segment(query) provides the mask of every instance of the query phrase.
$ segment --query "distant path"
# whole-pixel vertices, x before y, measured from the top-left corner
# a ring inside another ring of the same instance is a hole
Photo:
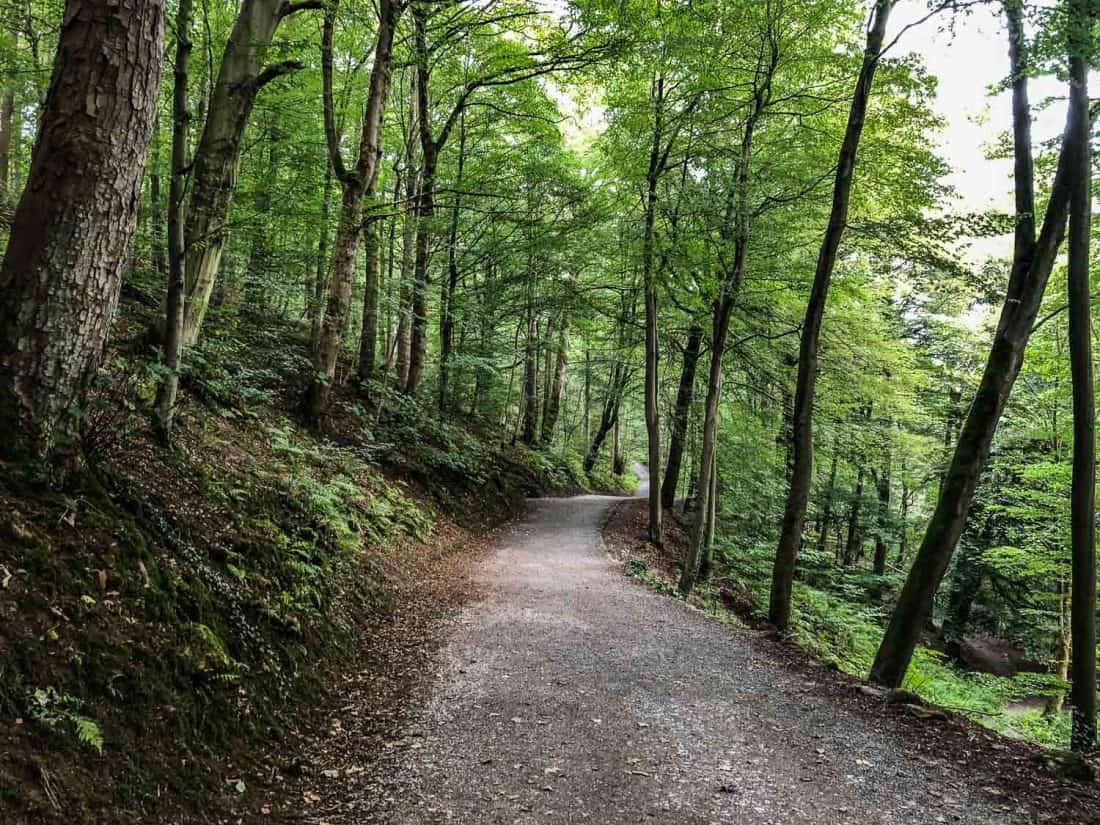
[[[598,531],[613,498],[589,497],[533,501],[528,519],[507,532],[481,572],[491,589],[486,599],[465,610],[444,657],[443,672],[420,729],[397,746],[378,821],[397,823],[592,823],[736,823],[740,825],[843,825],[946,823],[1009,825],[1029,821],[970,792],[948,766],[931,765],[908,756],[902,738],[815,695],[814,684],[754,651],[746,631],[732,630],[679,603],[641,588],[620,575],[602,549]]]

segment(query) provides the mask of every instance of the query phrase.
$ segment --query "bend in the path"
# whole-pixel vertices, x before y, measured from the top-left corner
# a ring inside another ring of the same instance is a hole
[[[418,735],[407,739],[381,821],[396,823],[728,823],[790,825],[965,823],[1007,825],[1028,820],[970,790],[947,767],[908,756],[903,738],[841,709],[815,693],[815,685],[758,653],[748,638],[679,603],[644,590],[620,576],[603,551],[598,532],[612,498],[582,497],[533,502],[528,520],[509,530],[481,572],[492,587],[489,597],[465,611],[446,653],[445,668]]]

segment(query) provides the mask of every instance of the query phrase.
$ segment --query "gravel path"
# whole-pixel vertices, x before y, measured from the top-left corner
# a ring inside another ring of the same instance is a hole
[[[481,572],[490,589],[488,598],[464,610],[444,658],[443,671],[420,726],[397,749],[381,821],[396,823],[740,823],[744,825],[827,825],[883,823],[1023,823],[1022,814],[969,789],[950,768],[909,757],[901,738],[815,694],[815,685],[754,650],[749,631],[734,630],[625,579],[603,551],[598,531],[614,498],[588,497],[534,501],[528,519],[507,532]]]

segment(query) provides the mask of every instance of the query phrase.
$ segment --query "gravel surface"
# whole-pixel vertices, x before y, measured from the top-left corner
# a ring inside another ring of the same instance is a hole
[[[479,572],[490,591],[485,599],[462,610],[443,659],[442,672],[422,720],[390,751],[386,778],[369,820],[394,823],[742,823],[746,825],[873,823],[1024,823],[1031,819],[971,787],[951,765],[909,755],[900,735],[815,693],[815,682],[754,650],[751,631],[729,628],[680,603],[641,588],[624,577],[605,554],[598,531],[614,498],[588,497],[534,501],[527,520],[506,532]]]

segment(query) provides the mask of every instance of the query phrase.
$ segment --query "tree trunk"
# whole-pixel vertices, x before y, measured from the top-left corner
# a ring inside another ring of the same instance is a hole
[[[525,444],[532,445],[536,442],[538,417],[537,362],[538,354],[538,324],[535,306],[535,282],[534,259],[532,255],[528,263],[528,272],[526,292],[526,317],[527,321],[524,363],[522,439]]]
[[[160,171],[161,161],[160,119],[158,115],[153,131],[152,146],[153,155],[149,169],[150,192],[150,219],[151,229],[149,236],[153,269],[158,276],[164,276],[167,282],[166,250],[168,245],[162,202],[161,179]]]
[[[857,479],[852,501],[850,505],[846,539],[843,558],[843,566],[848,569],[856,562],[859,547],[862,542],[862,534],[860,528],[860,515],[862,502],[865,473],[863,465],[858,468]]]
[[[982,379],[960,434],[932,516],[874,662],[870,677],[875,683],[890,687],[900,687],[922,630],[930,614],[935,595],[963,529],[980,473],[985,465],[998,423],[1021,367],[1027,343],[1064,233],[1073,171],[1066,149],[1072,149],[1074,120],[1072,112],[1039,238],[1035,244],[1017,243],[1017,249],[1025,251],[1022,259],[1017,252],[1002,312]],[[1017,168],[1032,166],[1020,158],[1021,154],[1030,155],[1029,133],[1030,111],[1018,92],[1027,76],[1014,65],[1014,76],[1021,80],[1015,86],[1013,112]],[[1033,204],[1026,204],[1026,193],[1017,190],[1017,216],[1034,214]],[[1017,184],[1030,191],[1031,181],[1017,177]],[[1028,231],[1018,218],[1017,233]]]
[[[367,101],[362,122],[357,163],[353,170],[344,167],[336,129],[332,101],[332,44],[336,4],[331,5],[326,12],[323,50],[325,130],[335,176],[343,189],[342,205],[330,272],[328,302],[313,360],[314,374],[305,398],[305,413],[311,424],[318,426],[328,406],[346,326],[359,243],[362,235],[363,200],[373,192],[377,177],[383,119],[390,84],[393,38],[402,9],[397,0],[381,0],[376,45]]]
[[[194,155],[190,202],[185,229],[187,247],[185,313],[183,345],[188,348],[197,342],[217,277],[225,241],[225,225],[236,185],[243,136],[258,93],[271,80],[300,67],[295,61],[263,66],[276,30],[289,6],[282,0],[243,0],[223,56],[207,112],[205,124]]]
[[[586,475],[590,475],[596,464],[603,444],[607,436],[617,424],[619,410],[619,400],[623,390],[624,378],[624,371],[621,363],[617,361],[613,364],[608,387],[608,394],[603,406],[602,414],[590,447],[584,461],[584,471]]]
[[[711,574],[713,566],[713,555],[716,529],[717,507],[717,467],[713,465],[709,482],[708,498],[708,508],[705,519],[704,550],[700,564],[698,580],[706,582]]]
[[[448,247],[448,276],[441,303],[440,332],[440,361],[439,406],[441,411],[447,408],[449,400],[451,373],[451,361],[453,357],[455,320],[456,313],[455,304],[458,280],[457,249],[458,223],[461,201],[461,188],[466,157],[466,146],[467,138],[464,113],[459,120],[459,151],[454,200],[452,208]]]
[[[165,0],[68,0],[58,39],[57,55],[27,184],[15,212],[12,232],[0,272],[0,455],[53,464],[54,479],[61,482],[77,460],[78,411],[97,372],[115,310],[135,226],[145,161],[155,119],[166,15]]]
[[[369,382],[375,378],[379,316],[380,270],[379,241],[377,220],[368,218],[363,228],[363,241],[365,249],[365,278],[363,315],[357,376],[361,382]]]
[[[813,474],[813,431],[812,416],[817,373],[819,340],[829,287],[841,240],[846,227],[854,170],[874,77],[883,45],[889,16],[896,0],[876,0],[873,19],[868,30],[864,59],[854,92],[844,139],[839,155],[830,217],[819,256],[813,284],[802,329],[792,426],[792,467],[789,489],[774,566],[769,609],[769,621],[783,632],[789,627],[793,581]]]
[[[960,661],[962,643],[968,628],[974,602],[981,590],[985,569],[982,559],[982,551],[992,542],[991,523],[988,519],[986,526],[977,542],[968,542],[963,544],[953,575],[953,582],[943,623],[943,636],[945,651],[950,658],[956,661]]]
[[[661,145],[663,138],[664,79],[658,75],[653,82],[655,110],[644,210],[644,225],[642,259],[645,317],[645,417],[647,433],[649,481],[648,492],[648,536],[650,543],[659,548],[663,547],[663,510],[661,500],[661,463],[662,459],[659,399],[659,350],[657,290],[654,274],[655,223],[657,204],[657,185],[662,172]]]
[[[889,512],[891,496],[891,481],[889,461],[887,457],[887,465],[875,479],[878,498],[877,521],[877,533],[875,539],[875,548],[873,564],[873,574],[880,576],[885,575],[888,550],[886,538],[889,527]]]
[[[172,149],[168,212],[168,238],[169,272],[165,303],[164,363],[165,375],[159,387],[155,404],[155,419],[160,438],[166,443],[171,443],[179,383],[184,313],[185,264],[185,240],[183,231],[190,117],[188,94],[190,64],[193,47],[191,39],[193,0],[180,0],[177,13],[176,32],[177,43],[174,72]]]
[[[568,336],[569,320],[568,313],[563,309],[561,317],[552,382],[550,386],[550,392],[544,405],[541,439],[542,443],[548,444],[552,442],[555,428],[560,414],[561,401],[568,362]]]
[[[827,488],[824,502],[817,545],[817,553],[822,554],[826,552],[828,531],[833,518],[833,509],[839,450],[834,446]]]
[[[9,77],[0,82],[0,219],[0,223],[6,223],[8,205],[12,198],[11,185],[12,180],[11,176],[14,127],[15,97],[14,77]],[[13,29],[10,33],[12,50],[18,49],[18,31]]]
[[[703,335],[702,326],[694,325],[689,331],[686,345],[683,354],[683,362],[672,425],[666,469],[661,490],[662,507],[671,510],[674,504],[681,470],[684,447],[690,409],[694,399],[694,391],[695,379]]]
[[[1067,136],[1071,151],[1069,161],[1071,186],[1068,243],[1068,315],[1073,404],[1073,445],[1071,510],[1072,581],[1071,586],[1071,666],[1070,671],[1072,710],[1071,749],[1088,753],[1096,747],[1097,723],[1097,655],[1096,628],[1097,590],[1095,512],[1096,455],[1090,283],[1091,173],[1091,129],[1088,92],[1089,57],[1092,52],[1092,30],[1096,16],[1092,0],[1072,0],[1070,27],[1070,125]]]
[[[409,115],[410,131],[406,138],[405,153],[407,170],[406,174],[404,212],[402,220],[402,256],[400,274],[398,325],[396,339],[397,386],[403,390],[407,385],[411,352],[412,276],[414,262],[420,173],[416,165],[419,142],[416,136],[418,111],[416,87],[417,79],[416,72],[412,72],[410,95],[411,99]]]
[[[255,216],[248,262],[246,268],[246,293],[249,306],[255,310],[269,308],[269,292],[267,281],[271,264],[271,247],[269,235],[269,225],[272,202],[272,193],[276,185],[278,172],[280,135],[277,126],[267,130],[268,144],[267,160],[259,190],[255,196]]]
[[[326,163],[316,260],[315,262],[313,287],[310,294],[307,298],[311,325],[310,332],[311,353],[315,353],[324,313],[324,307],[327,287],[326,280],[326,263],[328,254],[330,209],[333,178],[332,164],[326,153]]]

